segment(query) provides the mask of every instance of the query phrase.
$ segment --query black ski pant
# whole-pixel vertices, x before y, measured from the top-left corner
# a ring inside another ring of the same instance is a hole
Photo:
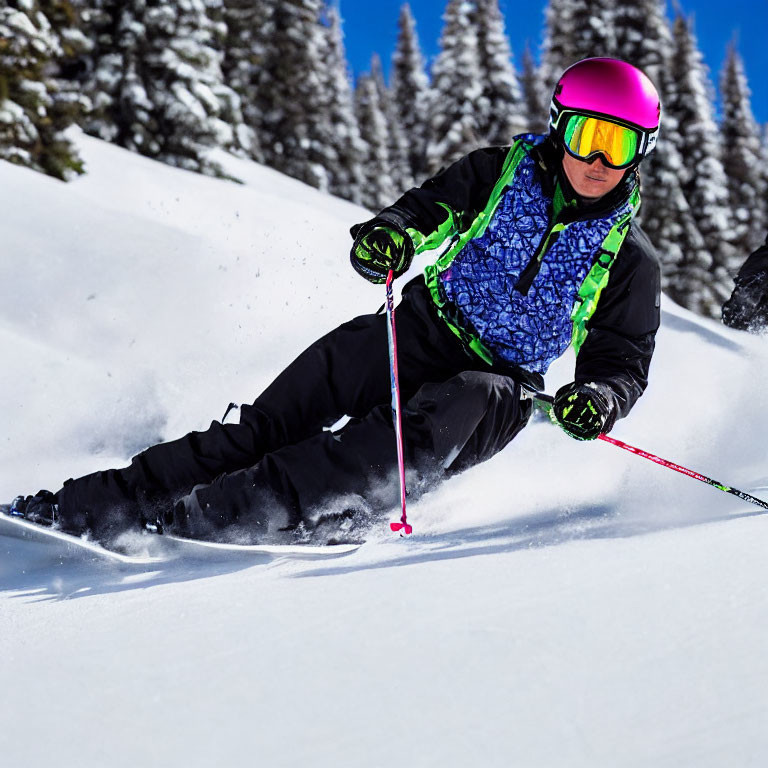
[[[103,538],[135,524],[140,517],[173,519],[177,530],[187,535],[208,537],[235,526],[263,539],[273,530],[312,525],[319,514],[364,499],[368,505],[382,509],[395,507],[398,499],[397,460],[392,416],[386,315],[373,313],[352,319],[315,342],[282,372],[253,404],[241,407],[239,424],[212,423],[209,429],[152,447],[134,457],[129,467],[97,473],[67,482],[57,495],[62,528],[76,532],[89,529]],[[409,486],[428,487],[447,475],[488,459],[503,448],[528,421],[531,401],[521,399],[520,385],[513,377],[496,372],[466,348],[437,315],[422,278],[406,285],[396,316],[405,457]],[[339,432],[327,429],[345,415],[352,418]]]

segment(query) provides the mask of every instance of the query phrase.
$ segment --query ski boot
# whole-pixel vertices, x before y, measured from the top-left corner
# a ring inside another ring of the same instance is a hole
[[[17,496],[11,504],[8,510],[9,515],[22,518],[31,522],[49,527],[55,526],[58,518],[58,506],[56,494],[46,490],[42,490],[33,496]]]

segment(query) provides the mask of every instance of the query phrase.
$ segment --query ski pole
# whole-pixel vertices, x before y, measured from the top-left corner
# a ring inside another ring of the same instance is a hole
[[[390,268],[386,282],[386,307],[390,369],[391,397],[391,406],[396,439],[402,513],[400,523],[390,523],[390,529],[395,532],[402,532],[407,535],[412,533],[412,526],[407,522],[406,505],[406,493],[402,426],[400,393],[398,373],[397,346],[394,303],[392,285],[394,278],[394,272]]]
[[[705,483],[719,490],[730,494],[768,510],[768,502],[764,501],[745,492],[723,484],[713,479],[687,468],[638,448],[605,434],[599,434],[597,438],[636,455]],[[533,398],[543,404],[549,410],[554,401],[554,397],[541,393],[534,393]]]

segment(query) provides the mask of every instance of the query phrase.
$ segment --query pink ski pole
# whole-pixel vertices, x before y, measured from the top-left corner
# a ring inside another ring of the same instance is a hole
[[[665,467],[707,484],[719,490],[733,495],[768,510],[768,503],[743,491],[723,484],[713,479],[687,468],[638,448],[605,434],[600,434],[598,438],[643,458],[647,459]],[[532,396],[547,408],[551,408],[554,398],[542,393],[536,393]]]
[[[391,395],[391,404],[396,440],[401,499],[401,522],[389,524],[392,531],[407,535],[412,533],[412,526],[408,523],[406,511],[406,491],[400,393],[398,373],[397,347],[394,303],[392,285],[394,278],[394,270],[389,270],[386,282],[386,307],[390,369]]]

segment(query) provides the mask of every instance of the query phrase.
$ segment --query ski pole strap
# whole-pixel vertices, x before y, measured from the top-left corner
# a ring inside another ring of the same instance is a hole
[[[703,482],[721,491],[728,493],[762,508],[768,510],[768,503],[743,491],[723,484],[713,479],[668,460],[655,455],[605,434],[599,434],[598,439],[616,446],[636,455],[673,470],[699,481]],[[540,403],[544,409],[549,409],[554,401],[553,397],[547,394],[528,390],[526,395]]]

